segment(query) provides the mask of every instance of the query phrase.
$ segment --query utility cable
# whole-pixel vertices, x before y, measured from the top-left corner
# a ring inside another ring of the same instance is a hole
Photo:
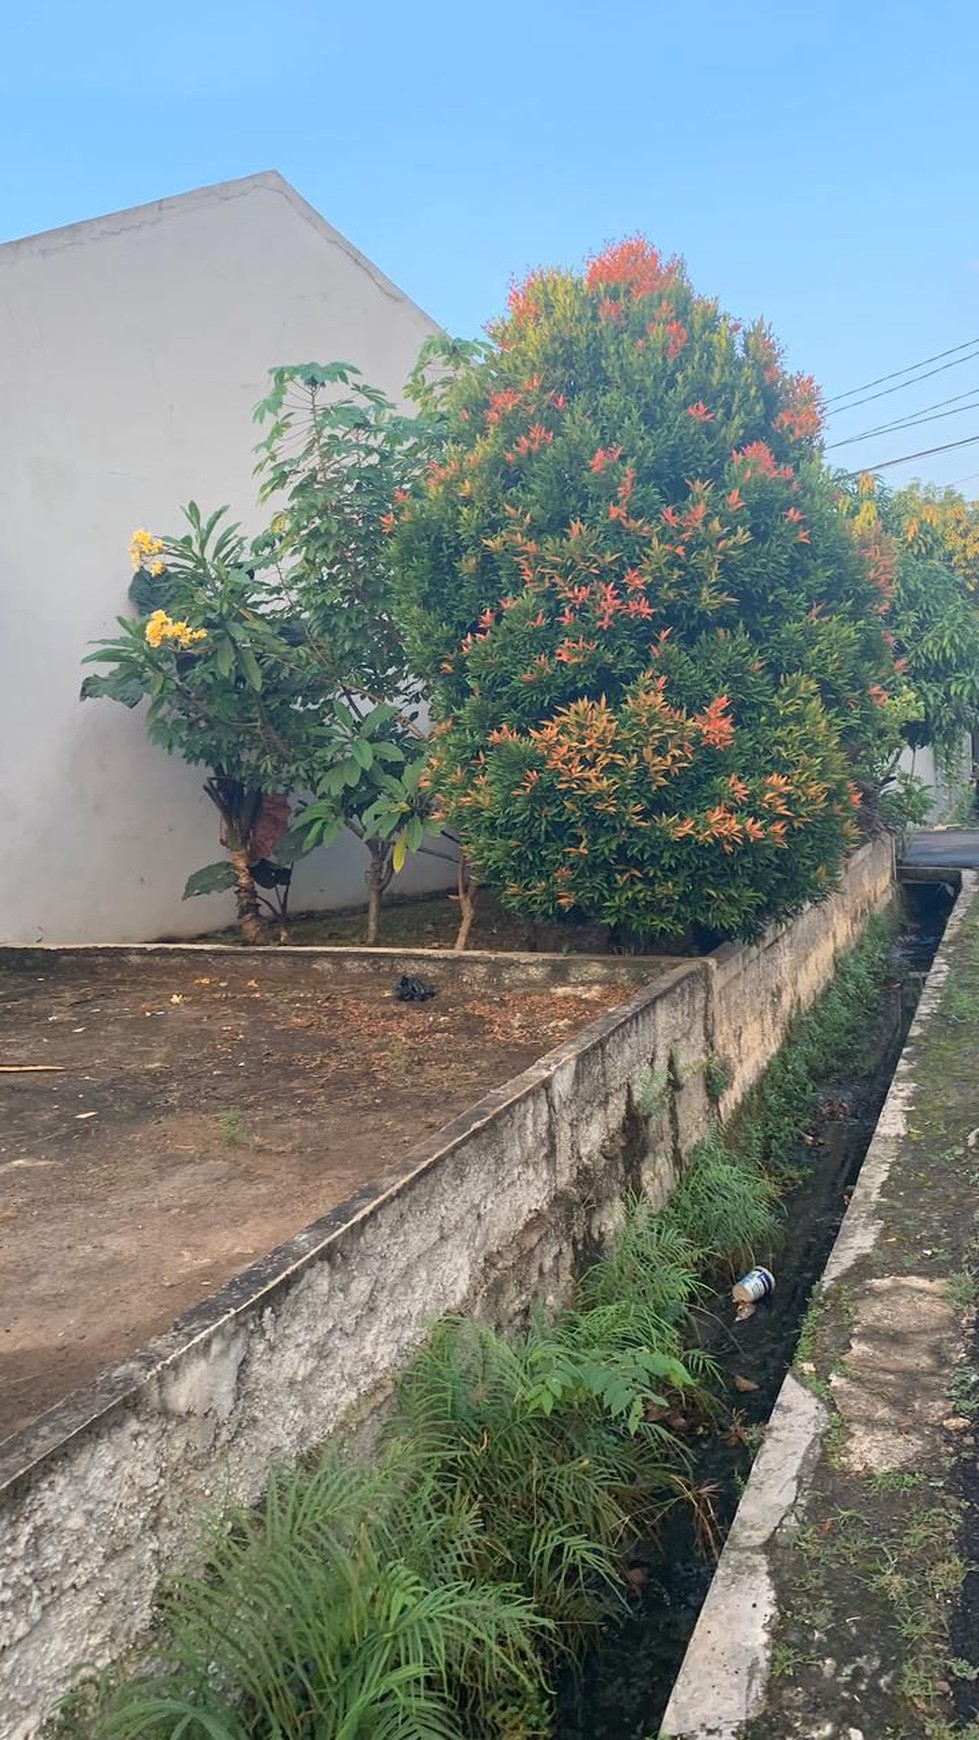
[[[927,358],[918,363],[913,364],[837,395],[824,402],[829,405],[863,392],[921,368],[979,344],[979,338],[976,338]]]
[[[944,410],[928,416],[923,415],[911,417],[870,429],[858,434],[827,444],[827,451],[887,433],[902,431],[933,421],[942,420],[955,415],[979,409],[979,399],[972,399],[970,403],[958,406],[951,410]],[[971,389],[974,393],[979,389]]]
[[[922,450],[862,467],[857,470],[843,474],[847,477],[858,477],[864,473],[873,473],[914,460],[939,454],[979,442],[979,434],[959,441],[948,443],[926,450]]]
[[[946,362],[915,376],[911,379],[899,382],[895,385],[882,388],[879,392],[866,394],[863,398],[855,400],[850,404],[838,406],[837,410],[828,412],[830,416],[846,413],[864,404],[915,385],[924,380],[979,357],[979,349],[972,349],[967,356],[957,357],[950,362]]]

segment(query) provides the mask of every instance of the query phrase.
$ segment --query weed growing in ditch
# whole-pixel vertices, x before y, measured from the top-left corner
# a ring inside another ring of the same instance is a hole
[[[719,1058],[712,1056],[706,1060],[704,1067],[704,1075],[707,1094],[711,1101],[717,1105],[730,1085],[731,1079],[731,1073],[729,1067]]]
[[[780,1191],[790,1188],[806,1172],[802,1139],[814,1117],[821,1084],[862,1055],[865,1038],[880,1007],[881,988],[890,967],[889,954],[894,927],[891,917],[873,917],[859,946],[841,961],[830,985],[811,1010],[795,1019],[786,1041],[726,1131],[726,1145],[738,1155],[743,1164],[764,1170],[777,1181]]]
[[[477,1509],[483,1524],[481,1571],[487,1578],[515,1579],[540,1610],[560,1625],[563,1644],[573,1648],[601,1612],[623,1601],[620,1549],[630,1529],[653,1526],[663,1507],[683,1489],[682,1464],[674,1436],[647,1414],[696,1388],[690,1373],[677,1356],[681,1341],[676,1327],[651,1346],[623,1333],[617,1346],[594,1342],[588,1312],[539,1324],[513,1343],[471,1320],[444,1321],[400,1381],[390,1434],[411,1444],[446,1501],[460,1494]]]
[[[666,1212],[656,1213],[647,1202],[634,1199],[628,1203],[625,1221],[611,1250],[589,1268],[580,1281],[577,1294],[579,1310],[596,1312],[605,1307],[618,1314],[617,1324],[627,1312],[636,1317],[636,1333],[660,1338],[672,1332],[679,1346],[681,1326],[690,1305],[705,1293],[698,1272],[702,1246],[679,1229],[669,1204]]]
[[[669,1221],[696,1247],[701,1263],[722,1259],[733,1268],[753,1260],[755,1252],[772,1231],[777,1187],[757,1166],[745,1163],[727,1148],[719,1131],[697,1145],[690,1166],[668,1206]]]
[[[657,1415],[678,1401],[696,1408],[701,1387],[682,1359],[682,1303],[696,1283],[677,1263],[674,1305],[651,1275],[644,1310],[622,1311],[596,1287],[589,1306],[536,1324],[512,1342],[467,1319],[444,1320],[401,1379],[381,1465],[372,1472],[344,1467],[333,1455],[312,1471],[275,1475],[263,1511],[232,1510],[204,1543],[207,1578],[181,1577],[166,1593],[160,1612],[162,1670],[120,1685],[98,1682],[66,1714],[62,1732],[96,1739],[307,1740],[312,1733],[347,1740],[371,1734],[397,1740],[446,1740],[461,1733],[525,1740],[549,1730],[547,1674],[556,1650],[575,1651],[603,1615],[626,1608],[621,1549],[635,1529],[652,1529],[666,1505],[691,1495],[683,1451]],[[625,1240],[637,1265],[640,1239]]]
[[[647,1070],[641,1079],[638,1100],[638,1107],[643,1117],[650,1119],[659,1114],[665,1106],[669,1090],[669,1073],[666,1069],[658,1071]]]
[[[332,1457],[311,1473],[277,1472],[260,1513],[241,1508],[226,1515],[207,1541],[208,1577],[183,1576],[169,1584],[160,1613],[165,1642],[161,1672],[116,1688],[96,1684],[67,1717],[63,1732],[84,1732],[103,1740],[183,1736],[185,1740],[303,1740],[317,1734],[340,1740],[383,1735],[395,1740],[457,1740],[463,1719],[468,1733],[480,1736],[543,1734],[547,1701],[539,1651],[549,1625],[517,1588],[479,1576],[485,1520],[461,1491],[447,1496],[402,1448],[371,1470],[344,1468]]]

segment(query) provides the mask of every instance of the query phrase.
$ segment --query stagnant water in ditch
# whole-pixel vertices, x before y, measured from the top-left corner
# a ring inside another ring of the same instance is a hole
[[[811,1173],[785,1201],[786,1212],[771,1248],[758,1256],[777,1274],[776,1293],[749,1321],[735,1325],[727,1288],[706,1304],[704,1338],[730,1382],[737,1405],[729,1426],[709,1435],[694,1450],[693,1479],[711,1489],[717,1550],[730,1526],[755,1452],[750,1446],[770,1414],[794,1354],[812,1288],[822,1273],[875,1127],[927,973],[954,899],[944,884],[910,884],[904,890],[904,917],[892,949],[893,972],[857,1070],[820,1084],[820,1113],[807,1144]],[[705,1555],[689,1506],[677,1506],[666,1520],[655,1543],[640,1545],[630,1557],[637,1588],[634,1613],[623,1622],[608,1626],[576,1677],[562,1685],[554,1740],[644,1740],[655,1735],[714,1571],[715,1558]],[[756,1387],[740,1391],[735,1379]]]

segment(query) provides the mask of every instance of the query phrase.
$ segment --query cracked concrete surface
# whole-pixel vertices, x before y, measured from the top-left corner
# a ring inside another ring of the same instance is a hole
[[[850,1350],[845,1358],[843,1371],[830,1377],[833,1402],[848,1428],[842,1461],[854,1471],[895,1471],[917,1468],[934,1449],[935,1436],[949,1412],[947,1393],[949,1375],[961,1346],[960,1316],[949,1303],[945,1281],[901,1275],[866,1280],[854,1302],[855,1318]]]

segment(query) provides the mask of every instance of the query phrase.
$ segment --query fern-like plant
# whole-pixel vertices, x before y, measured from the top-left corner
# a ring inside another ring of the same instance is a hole
[[[160,1672],[116,1687],[93,1687],[87,1714],[77,1710],[70,1732],[105,1740],[458,1740],[462,1729],[475,1736],[540,1734],[546,1700],[539,1650],[549,1626],[517,1588],[480,1579],[474,1569],[481,1552],[482,1519],[467,1494],[441,1492],[409,1454],[400,1448],[372,1471],[345,1467],[331,1457],[312,1473],[281,1471],[273,1477],[263,1509],[227,1512],[206,1543],[208,1576],[181,1575],[167,1590],[161,1613],[164,1655]]]
[[[463,1493],[484,1521],[482,1574],[517,1581],[535,1605],[557,1623],[562,1644],[573,1650],[599,1616],[622,1601],[621,1544],[632,1531],[650,1526],[682,1486],[683,1458],[674,1436],[645,1416],[663,1405],[668,1394],[694,1389],[692,1374],[680,1358],[677,1334],[616,1348],[585,1332],[587,1317],[568,1312],[549,1323],[536,1321],[526,1335],[509,1342],[485,1326],[459,1318],[443,1321],[401,1380],[393,1431],[411,1440],[443,1492]]]

